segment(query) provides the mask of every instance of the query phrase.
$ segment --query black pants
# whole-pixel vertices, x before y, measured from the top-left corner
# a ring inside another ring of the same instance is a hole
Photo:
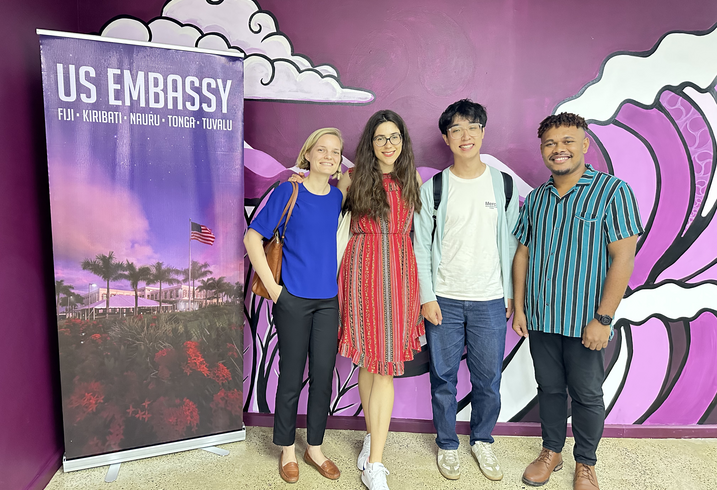
[[[338,335],[338,298],[322,299],[306,299],[293,296],[284,287],[273,309],[273,316],[278,338],[279,354],[279,377],[276,396],[273,438],[274,445],[287,446],[294,444],[298,403],[303,381],[303,376],[308,353],[309,365],[309,384],[307,414],[307,444],[317,446],[322,444],[331,399],[333,372],[337,353]]]
[[[575,442],[573,454],[576,462],[593,466],[596,462],[596,450],[603,433],[605,412],[602,387],[604,379],[604,350],[593,351],[583,346],[580,339],[530,330],[529,341],[538,389],[538,397],[543,443],[544,447],[555,452],[561,452],[566,438],[568,412],[567,407],[567,392],[572,397],[572,425]]]

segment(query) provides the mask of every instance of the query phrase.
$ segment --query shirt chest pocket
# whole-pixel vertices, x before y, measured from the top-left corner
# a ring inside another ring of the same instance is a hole
[[[602,218],[588,215],[581,215],[575,214],[572,220],[572,238],[577,241],[576,244],[586,245],[591,244],[595,244],[599,237],[600,230],[602,225]]]

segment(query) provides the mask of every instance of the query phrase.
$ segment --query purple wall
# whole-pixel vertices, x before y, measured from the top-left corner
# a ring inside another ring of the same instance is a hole
[[[0,234],[0,304],[3,348],[0,361],[0,489],[44,488],[60,465],[63,450],[57,351],[57,338],[54,315],[52,256],[39,45],[36,28],[82,32],[97,31],[105,21],[120,13],[144,14],[133,6],[148,2],[110,2],[122,7],[98,13],[102,21],[94,19],[89,8],[97,1],[59,2],[50,0],[34,0],[22,2],[5,2],[0,27],[6,39],[0,70],[0,145],[4,150],[0,155],[0,224],[4,232]],[[155,16],[161,7],[160,0],[149,8]]]
[[[5,5],[5,12],[0,20],[0,26],[11,47],[3,49],[3,61],[0,67],[0,139],[3,150],[0,160],[2,175],[0,182],[0,225],[4,231],[0,236],[0,309],[3,313],[2,324],[4,349],[0,359],[0,391],[3,399],[0,408],[0,488],[43,488],[59,465],[62,451],[57,364],[57,335],[50,314],[54,314],[52,265],[49,226],[49,213],[39,50],[35,28],[39,26],[66,30],[75,29],[76,12],[71,8],[63,8],[49,0],[31,2],[14,2]]]
[[[376,96],[374,103],[361,107],[257,102],[247,101],[245,115],[254,124],[246,126],[245,139],[252,147],[267,151],[282,164],[292,162],[306,135],[318,127],[339,125],[346,138],[347,157],[351,160],[363,125],[370,115],[381,108],[395,109],[408,122],[418,166],[447,167],[450,157],[441,139],[436,137],[438,116],[451,103],[465,96],[486,105],[488,112],[487,134],[481,151],[511,165],[530,186],[537,186],[550,176],[539,157],[536,125],[564,99],[578,93],[585,83],[595,78],[605,57],[617,51],[648,51],[662,35],[672,30],[693,31],[709,29],[717,20],[717,5],[700,0],[668,1],[635,0],[577,3],[572,0],[489,2],[459,4],[430,0],[352,2],[260,0],[259,5],[277,18],[280,30],[291,40],[295,52],[308,55],[315,64],[329,63],[336,68],[345,85],[371,90]],[[272,131],[277,121],[297,121],[292,127],[283,127],[279,134]]]

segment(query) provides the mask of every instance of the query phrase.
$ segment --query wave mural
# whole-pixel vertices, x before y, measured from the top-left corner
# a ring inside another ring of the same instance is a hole
[[[597,168],[627,180],[636,194],[646,231],[639,241],[634,273],[625,298],[617,312],[616,334],[607,351],[608,375],[605,384],[607,424],[717,424],[717,260],[714,245],[717,241],[715,168],[717,115],[717,29],[698,32],[669,32],[647,52],[615,52],[604,59],[594,80],[584,80],[582,89],[556,106],[553,112],[574,111],[589,120],[593,142],[586,159]],[[401,77],[385,81],[371,71],[357,78],[370,86],[355,89],[344,84],[337,68],[328,64],[315,64],[308,56],[296,53],[288,35],[280,30],[278,17],[249,0],[169,0],[159,16],[148,23],[127,15],[113,19],[102,29],[102,36],[239,51],[245,55],[246,98],[251,100],[343,106],[344,113],[328,107],[338,127],[355,118],[359,107],[395,91]],[[246,325],[244,367],[244,410],[267,413],[273,412],[278,368],[278,355],[270,303],[249,293],[245,303]],[[536,388],[527,342],[520,340],[509,327],[507,335],[500,421],[537,421]],[[281,129],[271,127],[272,142],[245,147],[246,190],[245,217],[248,224],[277,183],[289,177],[293,163],[275,159],[285,141]],[[407,366],[406,376],[396,380],[394,417],[431,420],[430,392],[425,351]],[[356,415],[361,412],[355,369],[347,359],[337,358],[331,414]],[[406,52],[403,57],[370,44],[353,48],[363,57],[375,55],[387,65],[408,72],[408,62],[420,47],[409,46],[399,39],[402,31],[396,30],[389,37]],[[483,154],[487,162],[514,175],[522,198],[529,192],[536,173],[523,161],[526,154],[516,153],[520,166]],[[459,371],[459,420],[468,420],[470,384],[465,362]],[[431,92],[419,106],[433,119],[447,103],[438,91]],[[424,181],[439,170],[446,162],[432,160],[418,169]],[[297,114],[292,110],[277,111],[269,104],[256,112],[266,126],[265,114]],[[419,111],[398,94],[394,99],[396,110]],[[422,79],[437,75],[420,55]],[[459,67],[468,81],[477,56]],[[326,11],[326,22],[352,22]],[[444,13],[433,13],[431,18],[449,21]],[[302,391],[300,410],[305,410],[306,390]],[[244,271],[247,282],[251,273],[247,259]],[[411,6],[397,5],[396,16]],[[488,7],[480,14],[500,15]],[[524,101],[532,100],[533,94],[520,94]]]
[[[590,136],[596,143],[587,158],[598,168],[630,182],[637,197],[646,231],[639,241],[635,269],[627,294],[616,315],[616,335],[608,351],[608,375],[605,385],[608,424],[700,424],[717,422],[715,408],[717,391],[717,264],[713,245],[717,240],[717,224],[713,219],[717,203],[717,185],[713,185],[715,148],[714,128],[717,121],[716,65],[702,64],[698,73],[689,57],[695,53],[717,53],[716,29],[705,33],[670,33],[648,53],[619,53],[607,59],[597,80],[586,85],[579,95],[560,104],[553,112],[572,111],[582,114],[591,124]],[[535,421],[536,390],[528,347],[509,331],[502,388],[503,404],[500,421]],[[254,411],[270,411],[275,382],[276,364],[275,339],[257,326],[256,338],[261,348],[255,382],[253,398],[248,395],[245,408]],[[430,406],[400,406],[400,400],[411,400],[428,392],[423,355],[418,357],[407,379],[396,380],[397,415],[408,418],[430,419]],[[336,367],[333,414],[356,414],[360,412],[353,367],[342,358]],[[467,369],[461,367],[459,390],[461,399],[459,419],[469,420]],[[271,326],[265,304],[251,303],[256,311],[249,311]],[[421,168],[425,180],[438,169]],[[487,155],[493,165],[507,170],[503,163]],[[531,189],[520,179],[522,197]],[[615,97],[614,86],[622,87]]]
[[[578,96],[559,105],[554,112],[580,112],[591,124],[591,136],[596,143],[605,170],[629,182],[636,194],[646,231],[639,241],[634,270],[627,293],[616,314],[620,348],[613,353],[610,373],[605,384],[607,423],[682,424],[717,423],[717,317],[717,260],[714,245],[717,241],[715,161],[717,110],[715,83],[717,79],[717,28],[706,32],[694,33],[675,32],[667,34],[647,53],[617,53],[604,61],[599,78],[586,86]]]

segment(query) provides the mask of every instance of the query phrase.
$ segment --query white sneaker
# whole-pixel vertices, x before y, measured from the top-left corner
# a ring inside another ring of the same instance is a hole
[[[497,481],[503,479],[503,473],[498,462],[498,460],[492,449],[492,444],[478,441],[470,448],[472,453],[479,465],[480,469],[486,478],[490,480]]]
[[[437,460],[437,465],[440,472],[444,477],[450,480],[457,480],[460,476],[460,464],[457,450],[445,450],[438,447]]]
[[[362,449],[358,455],[357,464],[358,469],[362,471],[364,470],[370,454],[370,441],[371,437],[370,433],[365,436]]]
[[[386,476],[389,472],[382,463],[366,463],[366,466],[362,473],[361,479],[364,484],[370,490],[389,490],[386,479]]]

